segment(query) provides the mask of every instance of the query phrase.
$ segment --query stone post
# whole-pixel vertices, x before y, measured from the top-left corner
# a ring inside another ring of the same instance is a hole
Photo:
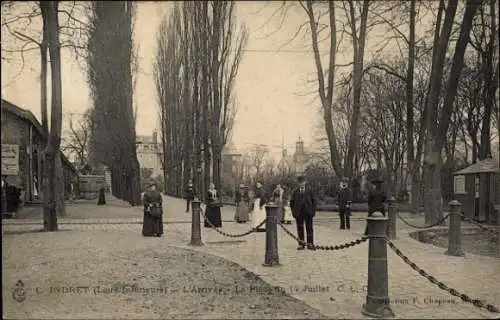
[[[457,256],[464,256],[464,252],[462,251],[461,244],[461,215],[460,217],[461,212],[462,204],[456,200],[454,200],[449,203],[450,213],[450,219],[448,235],[448,249],[445,253],[448,255]]]
[[[396,206],[395,199],[392,195],[388,200],[388,218],[387,237],[390,239],[396,239]]]
[[[368,265],[368,287],[367,291],[366,302],[362,307],[362,314],[370,317],[381,318],[391,318],[395,316],[391,308],[388,293],[388,276],[387,253],[386,231],[388,218],[384,216],[381,212],[374,212],[367,220],[369,242]]]
[[[265,261],[263,266],[273,267],[271,266],[279,266],[278,242],[277,231],[277,224],[280,220],[278,206],[277,204],[271,202],[265,206],[266,210],[266,242]]]
[[[200,212],[200,202],[198,198],[195,198],[192,202],[191,204],[192,208],[192,221],[191,236],[191,240],[190,245],[197,246],[202,246],[203,244],[201,237],[201,233]]]

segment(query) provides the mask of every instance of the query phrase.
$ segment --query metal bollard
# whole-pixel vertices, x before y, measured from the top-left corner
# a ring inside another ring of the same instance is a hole
[[[449,203],[450,211],[450,219],[448,237],[448,249],[445,254],[453,256],[463,256],[465,255],[461,247],[461,215],[460,217],[461,212],[462,204],[456,200],[454,200]]]
[[[266,244],[265,261],[263,266],[273,267],[271,266],[279,266],[278,244],[277,229],[277,224],[280,220],[279,213],[279,206],[276,204],[271,202],[265,206],[266,210]]]
[[[371,217],[367,218],[368,233],[369,239],[368,268],[368,287],[367,291],[366,302],[362,307],[362,314],[370,317],[381,318],[391,318],[395,316],[391,308],[388,293],[388,275],[386,235],[387,223],[388,218],[384,216],[381,212],[374,212]]]
[[[387,237],[390,239],[396,239],[396,212],[395,199],[392,195],[388,200],[388,220],[387,233]]]
[[[200,211],[200,201],[196,198],[191,202],[192,208],[192,221],[191,240],[190,245],[197,246],[202,246],[203,244],[201,237],[201,232]]]

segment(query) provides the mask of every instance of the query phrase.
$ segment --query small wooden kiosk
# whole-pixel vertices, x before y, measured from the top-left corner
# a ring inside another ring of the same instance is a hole
[[[473,218],[478,221],[495,225],[499,218],[499,213],[495,209],[495,205],[500,205],[500,175],[499,162],[491,158],[479,161],[472,165],[454,173],[454,198],[463,204],[463,213],[467,216]]]

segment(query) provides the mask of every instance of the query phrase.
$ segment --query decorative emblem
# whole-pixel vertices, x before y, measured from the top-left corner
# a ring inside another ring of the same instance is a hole
[[[20,303],[21,302],[23,302],[26,298],[26,292],[24,288],[24,283],[20,280],[18,280],[12,292],[12,296],[14,300]]]

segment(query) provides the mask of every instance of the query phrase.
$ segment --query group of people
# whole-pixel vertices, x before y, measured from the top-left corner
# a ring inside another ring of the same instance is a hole
[[[266,215],[265,206],[269,201],[278,205],[281,223],[291,223],[293,217],[296,222],[299,243],[298,250],[309,249],[314,250],[314,234],[313,219],[316,215],[317,201],[314,193],[303,176],[298,176],[298,184],[287,200],[283,187],[278,184],[272,193],[271,197],[267,197],[263,187],[261,183],[257,183],[254,192],[250,191],[247,185],[241,184],[235,195],[236,209],[234,219],[237,223],[245,223],[251,220],[251,227],[259,232],[265,231],[265,223]],[[162,196],[156,189],[156,184],[152,182],[143,197],[144,211],[143,236],[161,236],[163,232],[162,211]],[[222,227],[222,222],[220,209],[221,205],[220,196],[213,183],[210,183],[206,197],[206,207],[204,228]],[[344,179],[340,182],[337,203],[340,220],[340,229],[350,229],[350,222],[352,198],[352,193],[348,186],[348,181]],[[368,217],[378,211],[385,215],[385,207],[386,197],[381,187],[383,180],[375,179],[370,182],[374,185],[368,196]],[[185,191],[186,205],[186,212],[189,212],[190,204],[197,196],[191,181]],[[365,235],[369,231],[365,228]]]
[[[301,176],[298,179],[298,186],[292,193],[289,198],[285,196],[285,191],[279,183],[272,193],[270,197],[267,196],[261,183],[257,183],[254,191],[250,191],[247,185],[241,184],[235,195],[235,203],[236,207],[234,219],[237,223],[242,223],[251,222],[251,228],[259,232],[265,232],[265,226],[266,214],[265,207],[266,203],[272,202],[278,205],[279,214],[281,223],[291,224],[293,217],[296,221],[298,238],[301,240],[298,249],[305,249],[304,242],[313,249],[314,238],[313,221],[316,211],[317,202],[313,191],[307,186],[305,178]],[[220,202],[218,193],[213,184],[210,184],[207,195],[206,210],[206,220],[204,226],[208,228],[222,226],[220,210]],[[186,191],[186,211],[189,211],[189,204],[194,198],[195,194],[191,181]]]
[[[265,231],[265,223],[266,215],[265,206],[268,201],[263,187],[261,183],[257,183],[254,192],[249,191],[248,186],[241,184],[235,194],[235,198],[236,210],[234,220],[238,223],[245,223],[251,220],[251,225],[257,232],[261,232]],[[271,194],[270,201],[271,201],[278,205],[280,219],[282,223],[291,223],[292,217],[289,208],[287,208],[287,200],[285,197],[284,190],[279,183]]]
[[[302,250],[306,248],[313,250],[315,249],[314,242],[314,236],[313,219],[316,214],[317,202],[313,191],[307,185],[304,177],[298,177],[298,186],[293,193],[290,202],[291,211],[296,221],[297,227],[297,235],[300,241],[297,249]],[[348,186],[348,180],[344,179],[340,182],[337,203],[340,220],[340,229],[350,229],[350,222],[352,198],[352,193]],[[370,190],[368,198],[368,217],[372,216],[374,212],[381,212],[385,217],[385,209],[386,197],[385,193],[382,189],[383,180],[376,178],[370,182],[374,187]],[[367,224],[364,234],[367,235],[368,231],[368,226]],[[306,237],[304,237],[304,225],[305,229]]]

